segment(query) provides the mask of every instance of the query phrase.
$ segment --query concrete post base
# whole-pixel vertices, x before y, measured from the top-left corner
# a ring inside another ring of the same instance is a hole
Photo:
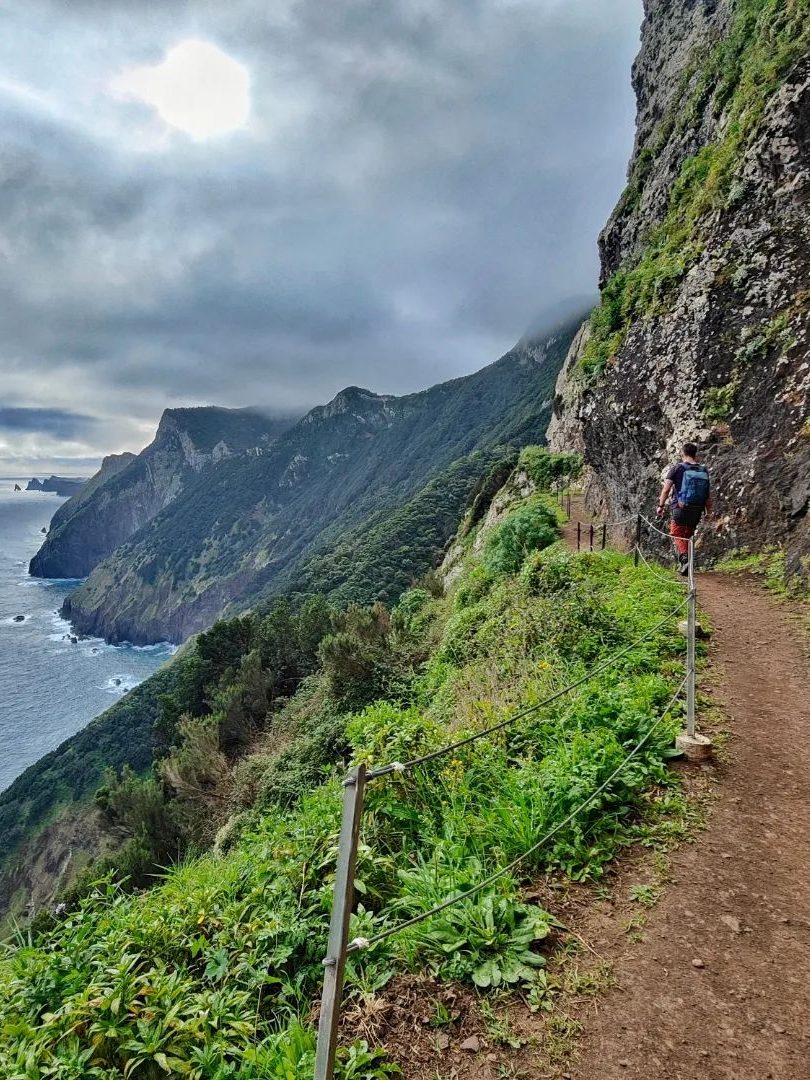
[[[712,744],[710,738],[696,733],[693,737],[683,732],[676,737],[676,749],[682,752],[687,759],[694,762],[702,762],[710,760],[712,755]]]

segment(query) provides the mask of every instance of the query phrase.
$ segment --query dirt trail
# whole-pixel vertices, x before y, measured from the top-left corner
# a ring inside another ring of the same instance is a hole
[[[753,582],[711,574],[698,575],[699,602],[714,626],[707,677],[732,731],[725,764],[711,766],[720,782],[706,831],[672,857],[673,880],[650,915],[640,942],[625,940],[614,966],[619,988],[600,998],[584,1021],[579,1062],[565,1074],[580,1080],[634,1077],[643,1080],[764,1080],[810,1079],[810,664],[803,640],[784,609]]]

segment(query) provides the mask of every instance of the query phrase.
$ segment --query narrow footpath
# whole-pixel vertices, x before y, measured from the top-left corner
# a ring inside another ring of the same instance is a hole
[[[598,998],[584,1017],[578,1060],[564,1074],[578,1080],[610,1080],[630,1077],[642,1080],[810,1080],[810,664],[806,640],[785,608],[753,581],[709,573],[698,575],[699,606],[707,613],[714,631],[709,648],[710,662],[700,681],[710,686],[732,735],[719,763],[710,766],[719,781],[705,831],[672,856],[672,879],[635,942],[625,935],[615,958],[616,987]]]

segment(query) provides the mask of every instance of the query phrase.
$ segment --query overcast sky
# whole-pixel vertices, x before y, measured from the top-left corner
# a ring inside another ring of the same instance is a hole
[[[622,186],[634,130],[629,68],[638,45],[642,0],[103,0],[0,0],[0,474],[89,471],[102,453],[143,447],[165,406],[210,403],[303,411],[352,383],[399,394],[474,370],[495,359],[555,305],[596,291],[596,237]]]

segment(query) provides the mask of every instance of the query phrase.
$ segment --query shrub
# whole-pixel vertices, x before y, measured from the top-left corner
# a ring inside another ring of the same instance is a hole
[[[482,562],[485,568],[497,575],[516,574],[529,553],[548,547],[558,539],[555,513],[543,503],[535,500],[522,506],[508,516],[506,520],[492,530],[486,540]]]
[[[564,480],[569,481],[575,479],[581,474],[583,463],[582,455],[571,453],[553,453],[541,447],[532,446],[522,449],[517,466],[526,472],[540,492],[549,490],[555,481]]]
[[[723,386],[710,388],[706,394],[704,404],[704,415],[707,421],[714,422],[720,422],[726,420],[732,411],[738,387],[734,381]]]
[[[360,705],[383,694],[391,664],[391,654],[389,646],[390,616],[385,607],[379,603],[368,609],[353,604],[341,615],[336,618],[334,631],[323,639],[320,646],[320,658],[332,693],[336,700],[349,708]]]

